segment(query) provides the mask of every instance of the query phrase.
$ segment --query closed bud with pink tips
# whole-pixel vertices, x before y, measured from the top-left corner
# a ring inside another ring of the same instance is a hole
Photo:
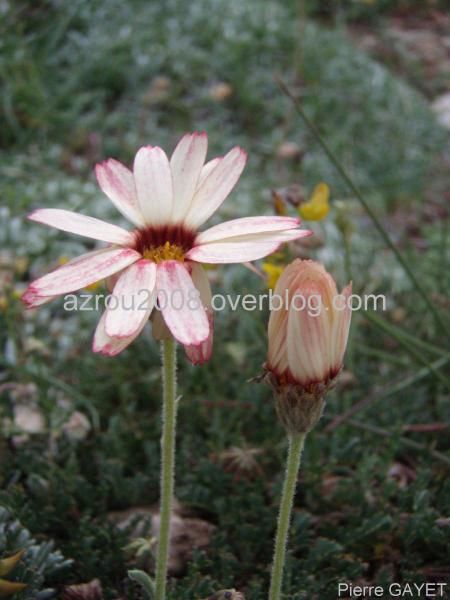
[[[282,305],[274,307],[270,316],[268,330],[269,344],[265,378],[276,392],[278,413],[283,424],[290,433],[303,433],[312,429],[322,414],[326,392],[334,386],[342,366],[351,319],[350,297],[353,289],[349,283],[339,295],[335,282],[320,263],[310,260],[294,260],[282,273],[275,288],[275,296],[282,300]]]

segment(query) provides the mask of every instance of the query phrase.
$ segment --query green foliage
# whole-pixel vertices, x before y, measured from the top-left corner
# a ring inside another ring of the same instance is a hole
[[[84,156],[93,144],[101,144],[103,154],[130,159],[137,145],[156,136],[164,143],[175,139],[173,131],[207,127],[214,147],[218,147],[223,135],[242,142],[242,132],[253,138],[252,157],[260,161],[265,170],[272,167],[266,156],[279,144],[282,131],[307,148],[303,174],[310,186],[321,177],[339,187],[340,181],[312,147],[304,129],[285,120],[288,101],[280,95],[272,76],[275,71],[289,77],[300,89],[305,107],[322,127],[337,152],[347,164],[356,165],[355,174],[360,184],[391,202],[419,193],[433,153],[444,137],[435,126],[429,110],[420,96],[348,42],[343,31],[323,29],[312,23],[305,26],[293,3],[267,2],[263,9],[259,3],[217,2],[214,11],[206,0],[186,4],[181,0],[148,3],[113,0],[109,2],[48,3],[29,11],[19,4],[10,7],[3,23],[3,50],[0,61],[0,81],[5,91],[1,111],[7,127],[3,128],[3,144],[34,141],[62,143],[61,160],[66,161],[67,150],[73,152],[86,167]],[[224,102],[213,101],[211,86],[221,80],[231,85],[232,95]],[[157,78],[164,78],[168,86],[158,93]]]
[[[19,550],[25,550],[24,554],[7,580],[24,583],[28,586],[21,592],[14,595],[17,600],[35,600],[37,594],[44,584],[50,582],[62,572],[67,571],[72,564],[71,560],[64,559],[60,551],[54,549],[54,544],[51,540],[39,541],[33,538],[30,532],[4,508],[0,507],[0,556],[3,557],[11,555]]]

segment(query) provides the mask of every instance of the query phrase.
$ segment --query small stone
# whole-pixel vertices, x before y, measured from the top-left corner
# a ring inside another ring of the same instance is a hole
[[[222,102],[231,96],[233,92],[233,89],[231,85],[225,82],[220,82],[213,85],[209,88],[209,96],[217,102]]]
[[[182,574],[192,557],[193,549],[204,550],[208,547],[214,527],[210,522],[197,518],[183,517],[173,513],[171,520],[171,544],[168,569],[170,574],[175,575]],[[153,536],[157,539],[159,534],[160,520],[160,515],[158,513],[153,516],[151,530]]]
[[[438,122],[447,129],[450,129],[450,91],[436,98],[432,104],[432,108],[437,117]]]
[[[24,433],[34,434],[43,433],[45,430],[45,421],[42,412],[36,407],[24,405],[16,405],[14,408],[14,425]]]
[[[277,149],[276,154],[277,158],[284,160],[290,160],[298,158],[302,152],[300,147],[297,143],[290,141],[286,141],[281,144]]]
[[[81,441],[85,439],[89,433],[91,429],[91,425],[86,415],[76,410],[62,426],[62,430],[71,440],[76,441]]]
[[[62,600],[103,600],[103,593],[101,583],[97,578],[87,583],[66,586],[63,591],[62,596]]]
[[[215,528],[213,524],[197,517],[185,515],[185,509],[181,504],[175,501],[171,522],[171,542],[168,569],[170,575],[179,575],[183,573],[192,557],[193,550],[204,550],[208,547],[212,533]],[[131,544],[138,538],[142,538],[146,535],[156,542],[148,545],[156,552],[160,521],[159,507],[155,506],[147,507],[134,507],[125,511],[111,512],[109,516],[119,529],[126,529],[132,524],[136,524],[130,535]],[[153,567],[153,556],[142,557],[145,561],[142,567],[150,571]],[[148,523],[151,519],[151,529],[148,533]]]

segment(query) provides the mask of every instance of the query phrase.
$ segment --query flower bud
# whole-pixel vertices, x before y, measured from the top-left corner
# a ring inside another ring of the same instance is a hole
[[[268,332],[269,343],[266,370],[266,380],[276,393],[278,416],[289,433],[302,433],[310,431],[319,419],[323,411],[325,394],[335,384],[342,366],[348,335],[351,317],[349,299],[352,290],[351,283],[339,295],[334,281],[321,264],[310,260],[296,259],[284,270],[275,288],[275,299],[282,301],[272,308],[269,321]]]

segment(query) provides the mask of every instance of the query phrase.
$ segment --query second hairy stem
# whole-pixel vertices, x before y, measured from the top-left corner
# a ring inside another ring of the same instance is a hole
[[[162,341],[163,402],[162,413],[161,463],[160,512],[160,524],[156,565],[156,575],[155,579],[156,589],[155,600],[164,600],[166,594],[167,572],[170,542],[170,531],[174,483],[175,457],[176,423],[177,404],[176,391],[176,342],[172,339]]]
[[[282,584],[287,542],[292,509],[295,492],[298,473],[301,461],[302,452],[306,435],[305,433],[289,434],[289,447],[281,502],[279,512],[271,577],[269,596],[269,600],[279,600],[281,596]]]

